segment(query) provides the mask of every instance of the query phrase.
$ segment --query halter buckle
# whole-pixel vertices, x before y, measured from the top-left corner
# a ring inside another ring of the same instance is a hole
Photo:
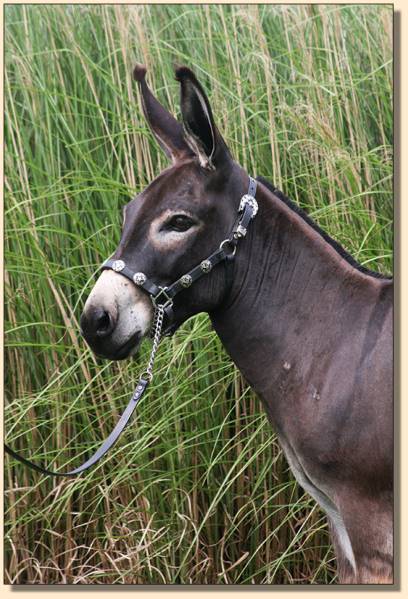
[[[172,298],[168,295],[167,291],[167,287],[160,287],[159,286],[160,290],[155,296],[152,295],[151,297],[153,305],[156,307],[160,306],[165,309],[173,304],[173,302]],[[160,300],[161,296],[163,296],[164,302],[163,304]]]
[[[254,196],[253,196],[249,194],[246,194],[242,196],[239,207],[239,212],[245,211],[244,210],[247,205],[252,209],[251,219],[255,217],[258,211],[258,204]]]

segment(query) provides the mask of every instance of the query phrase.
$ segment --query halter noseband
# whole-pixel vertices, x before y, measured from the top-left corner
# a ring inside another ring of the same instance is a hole
[[[228,238],[222,241],[218,249],[199,264],[170,285],[165,287],[157,285],[141,272],[134,272],[127,266],[123,260],[115,260],[109,259],[102,265],[101,269],[110,269],[124,276],[137,286],[143,288],[149,295],[155,308],[155,316],[152,329],[153,333],[153,345],[148,365],[145,372],[141,375],[134,391],[125,409],[113,430],[93,455],[78,467],[67,472],[58,472],[40,466],[21,456],[4,443],[5,451],[25,465],[43,474],[59,477],[77,475],[92,466],[102,458],[117,440],[129,421],[137,405],[147,388],[153,376],[153,368],[155,357],[162,333],[163,318],[165,314],[171,323],[173,316],[172,308],[174,297],[181,291],[191,286],[193,282],[210,272],[215,265],[225,260],[232,260],[235,255],[238,242],[246,235],[249,223],[255,216],[258,210],[258,205],[254,197],[256,192],[257,182],[250,177],[248,192],[241,199],[238,212],[238,217]],[[165,332],[172,328],[168,327]]]
[[[155,283],[142,272],[135,272],[130,269],[123,260],[110,258],[102,264],[101,270],[109,269],[120,274],[128,279],[135,285],[145,290],[149,295],[155,309],[161,307],[168,320],[168,325],[163,334],[172,334],[176,327],[169,324],[173,321],[173,301],[176,295],[181,291],[188,288],[201,277],[210,273],[215,265],[225,260],[229,261],[234,258],[238,242],[245,237],[249,223],[255,216],[258,210],[258,205],[255,199],[257,184],[255,179],[249,177],[248,193],[242,196],[238,211],[238,217],[228,238],[222,241],[218,249],[192,269],[183,275],[169,286],[160,286]]]

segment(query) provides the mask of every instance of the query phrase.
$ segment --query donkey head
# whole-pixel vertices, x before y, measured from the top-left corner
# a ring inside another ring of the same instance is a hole
[[[191,269],[215,250],[231,229],[236,217],[239,200],[248,184],[248,176],[234,161],[214,122],[210,105],[203,89],[192,72],[186,66],[176,69],[176,77],[181,85],[181,109],[183,125],[164,109],[150,91],[145,80],[146,68],[137,65],[133,74],[141,87],[143,111],[156,139],[172,162],[151,184],[125,206],[121,240],[112,257],[123,261],[134,271],[143,272],[158,285],[167,286]],[[115,360],[123,359],[135,353],[142,338],[149,332],[153,317],[153,306],[149,295],[120,274],[110,270],[104,270],[98,279],[85,305],[81,320],[82,332],[89,345],[98,355]],[[214,310],[225,298],[228,291],[224,266],[220,265],[208,275],[177,295],[174,304],[174,321],[175,327],[197,312]]]

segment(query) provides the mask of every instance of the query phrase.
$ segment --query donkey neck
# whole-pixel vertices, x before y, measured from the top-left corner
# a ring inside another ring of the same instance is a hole
[[[299,377],[306,377],[309,371],[316,371],[314,361],[322,359],[334,346],[343,342],[347,331],[352,331],[370,316],[370,309],[390,282],[360,271],[348,261],[304,219],[263,185],[259,184],[257,194],[259,214],[249,227],[248,236],[236,256],[234,280],[228,302],[218,310],[210,314],[213,325],[224,346],[249,383],[261,396],[266,397],[279,378],[282,370],[292,370]]]

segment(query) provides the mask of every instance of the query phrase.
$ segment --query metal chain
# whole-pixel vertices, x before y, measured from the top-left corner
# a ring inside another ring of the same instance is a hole
[[[154,318],[154,323],[153,327],[154,329],[153,344],[147,368],[141,376],[144,378],[148,378],[149,382],[153,379],[153,368],[156,354],[159,344],[161,338],[161,334],[164,316],[164,309],[163,305],[158,304],[156,307]]]

